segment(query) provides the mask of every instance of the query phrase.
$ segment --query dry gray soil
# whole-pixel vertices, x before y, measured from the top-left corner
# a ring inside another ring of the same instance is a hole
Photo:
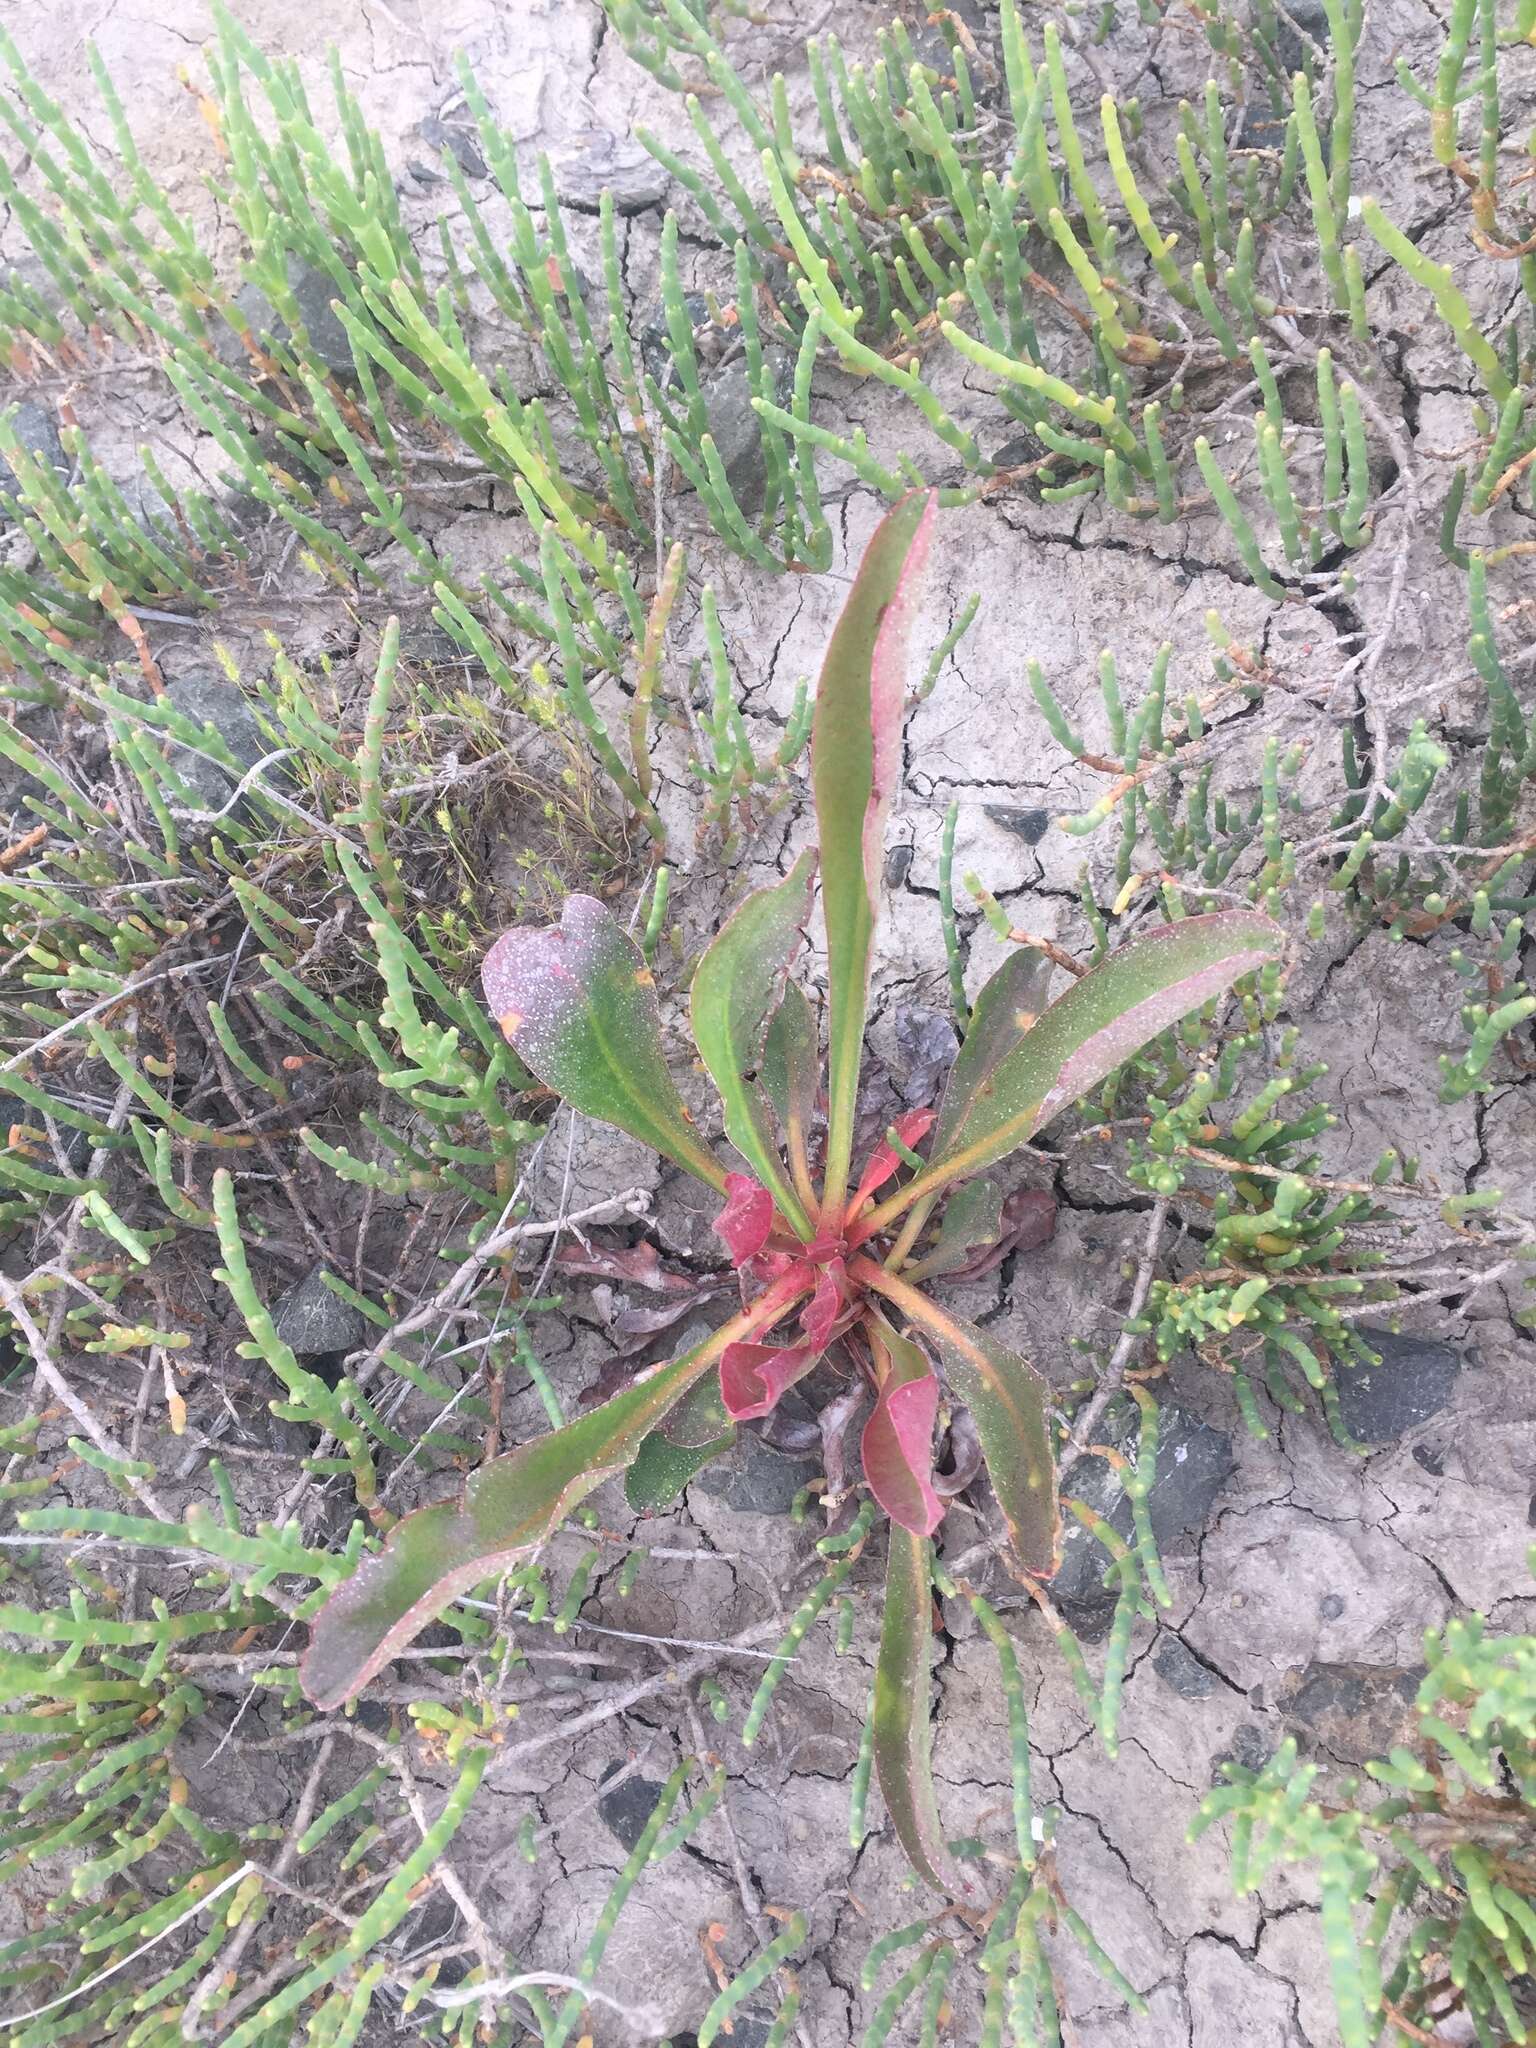
[[[1509,1627],[1530,1620],[1524,1559],[1536,1487],[1531,1343],[1500,1285],[1417,1315],[1410,1328],[1437,1348],[1409,1362],[1423,1402],[1363,1458],[1344,1453],[1316,1418],[1275,1416],[1266,1442],[1247,1435],[1220,1375],[1186,1358],[1165,1396],[1184,1413],[1167,1469],[1208,1483],[1167,1544],[1174,1607],[1136,1639],[1118,1762],[1105,1759],[1038,1618],[1002,1585],[1030,1696],[1037,1797],[1057,1806],[1060,1867],[1069,1894],[1151,2008],[1139,2022],[1066,1944],[1059,1951],[1070,2041],[1092,2048],[1330,2048],[1336,2040],[1314,1899],[1302,1874],[1236,1899],[1220,1832],[1187,1847],[1185,1824],[1224,1760],[1266,1758],[1289,1730],[1326,1761],[1357,1761],[1393,1740],[1424,1629],[1470,1607]],[[1332,775],[1334,724],[1357,709],[1336,650],[1341,617],[1258,597],[1212,520],[1135,531],[1098,511],[1004,497],[944,517],[924,622],[931,644],[972,589],[984,593],[980,620],[909,729],[894,878],[873,1039],[889,1053],[903,1006],[944,1006],[944,975],[935,899],[938,820],[960,800],[959,872],[974,867],[1030,930],[1076,942],[1079,842],[1044,827],[1077,790],[1023,686],[1023,658],[1033,653],[1095,736],[1094,659],[1109,644],[1135,679],[1165,637],[1197,673],[1209,608],[1264,652],[1274,683],[1260,719],[1236,720],[1217,750],[1235,787],[1252,786],[1261,730],[1304,742],[1320,800]],[[846,1658],[818,1631],[798,1658],[761,1743],[745,1752],[735,1734],[761,1659],[743,1654],[719,1667],[734,1721],[704,1733],[730,1767],[728,1803],[681,1855],[642,1881],[621,1921],[599,1981],[656,2034],[688,2035],[712,1993],[700,1933],[718,1921],[727,1957],[748,1954],[766,1906],[810,1915],[804,2038],[826,2048],[857,2040],[874,2007],[856,1983],[870,1935],[913,1916],[901,1858],[881,1815],[859,1854],[847,1847],[847,1796],[874,1646],[867,1613]],[[417,126],[452,105],[454,50],[467,51],[490,103],[528,154],[547,147],[574,191],[596,166],[645,183],[635,124],[677,133],[680,113],[629,61],[588,0],[245,0],[241,18],[265,48],[295,56],[322,104],[327,40],[401,169],[422,155]],[[628,1804],[597,1789],[616,1763],[654,1786],[698,1739],[672,1688],[581,1735],[560,1724],[659,1668],[653,1649],[575,1632],[611,1664],[558,1666],[518,1733],[490,1780],[452,1856],[496,1936],[528,1963],[571,1967],[626,1850]],[[1438,944],[1393,946],[1377,935],[1304,971],[1292,1004],[1342,1114],[1329,1163],[1343,1174],[1368,1169],[1385,1143],[1419,1155],[1436,1188],[1527,1187],[1536,1150],[1536,1096],[1524,1080],[1446,1110],[1435,1101],[1434,1056],[1450,1044],[1459,988]],[[771,1620],[813,1537],[781,1512],[803,1475],[758,1452],[691,1488],[685,1508],[645,1533],[664,1547],[624,1603],[600,1588],[587,1617],[626,1630],[707,1642]],[[148,160],[181,205],[208,216],[209,136],[176,74],[198,74],[209,21],[199,0],[5,0],[6,20],[44,83],[104,130],[84,94],[83,41],[93,35],[118,81]],[[956,1304],[1018,1343],[1060,1385],[1081,1370],[1068,1339],[1112,1337],[1146,1202],[1102,1162],[1058,1171],[1057,1236],[963,1293]],[[1367,628],[1387,615],[1395,548],[1407,550],[1388,651],[1373,680],[1397,734],[1419,713],[1451,736],[1477,718],[1459,590],[1443,583],[1429,515],[1400,509],[1364,563],[1359,609]],[[857,487],[841,493],[839,568],[826,578],[767,578],[723,556],[711,564],[754,725],[780,720],[818,653],[877,504]],[[937,1670],[937,1772],[949,1831],[994,1824],[1008,1801],[1008,1737],[990,1650],[956,1609]],[[1442,31],[1423,0],[1391,0],[1371,13],[1362,72],[1362,156],[1400,220],[1437,219],[1444,195],[1404,176],[1403,136],[1422,118],[1385,83],[1395,48],[1421,59]],[[1440,497],[1438,454],[1468,439],[1469,400],[1460,366],[1410,305],[1377,309],[1398,336],[1396,373],[1379,388],[1428,503]],[[702,1250],[709,1220],[638,1148],[583,1127],[574,1132],[569,1199],[643,1187],[664,1251]],[[746,873],[776,868],[810,830],[803,801],[780,813],[728,876],[692,838],[691,800],[679,776],[665,786],[684,859],[679,911],[690,943]],[[625,1300],[593,1289],[545,1340],[557,1385],[574,1397],[608,1354],[607,1325]],[[240,1812],[284,1812],[293,1787],[235,1743],[203,1789]],[[129,372],[89,394],[92,423],[103,436],[173,431]],[[466,562],[496,559],[508,543],[500,507],[455,513],[436,539]],[[642,192],[626,223],[628,276],[640,303],[652,296],[659,210]],[[767,72],[833,10],[780,2],[756,56]],[[892,436],[880,392],[845,385],[841,402],[877,443]],[[532,1801],[549,1834],[536,1864],[522,1860],[513,1829]],[[1128,20],[1112,51],[1115,76],[1148,60],[1147,33]],[[956,378],[950,396],[960,415],[1001,433],[991,401]],[[198,662],[200,647],[166,628],[156,649],[169,674]],[[300,644],[320,631],[277,593],[271,623]],[[998,957],[984,926],[970,935],[973,986]],[[1200,56],[1157,50],[1170,94]],[[837,30],[856,41],[880,10],[837,8]],[[718,257],[702,242],[684,248],[700,279],[719,280]],[[442,184],[420,192],[424,220],[453,199]],[[559,1193],[567,1145],[559,1125],[548,1176]],[[975,2012],[962,2002],[952,2038],[974,2039]],[[212,478],[208,451],[186,442],[178,454]],[[598,2040],[635,2038],[606,2012]]]

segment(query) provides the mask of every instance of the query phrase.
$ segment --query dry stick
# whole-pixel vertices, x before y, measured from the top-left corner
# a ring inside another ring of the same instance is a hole
[[[25,2012],[0,2017],[0,2027],[8,2031],[43,2016],[84,1995],[117,1974],[178,1931],[226,1892],[241,1882],[258,1867],[247,1861],[228,1875],[216,1886],[163,1929],[115,1963],[98,1972],[84,1983],[59,1995],[44,2005]]]
[[[181,2020],[182,2039],[190,2042],[201,2038],[201,2018],[206,2001],[227,1977],[232,1978],[261,1923],[259,1914],[247,1915],[227,1947],[217,1954],[189,1999]],[[281,1881],[297,1860],[299,1840],[310,1825],[318,1800],[322,1779],[334,1749],[334,1737],[324,1742],[311,1768],[271,1874]]]
[[[127,983],[115,994],[104,997],[29,1044],[19,1053],[0,1063],[0,1075],[18,1069],[70,1035],[80,1026],[130,1000],[152,985],[224,964],[220,959],[204,959],[173,966],[142,975]]]
[[[1101,1418],[1123,1383],[1124,1374],[1139,1339],[1136,1332],[1123,1329],[1091,1398],[1072,1424],[1060,1461],[1064,1466],[1068,1452],[1082,1452],[1096,1438]],[[1127,1322],[1141,1315],[1150,1292],[1170,1208],[1168,1198],[1158,1198],[1149,1213],[1146,1233],[1130,1301],[1125,1312]]]
[[[463,1305],[463,1298],[472,1291],[484,1267],[512,1245],[530,1239],[556,1235],[565,1228],[639,1218],[649,1215],[650,1196],[644,1189],[630,1188],[572,1215],[545,1222],[528,1221],[509,1224],[492,1233],[467,1256],[440,1290],[429,1300],[386,1330],[350,1376],[361,1389],[377,1372],[385,1352],[429,1324],[444,1322]],[[287,1519],[312,1484],[309,1474],[303,1474],[281,1503],[277,1517],[279,1523]],[[316,1446],[315,1456],[327,1455],[335,1440],[327,1432]],[[514,1208],[522,1192],[520,1183],[508,1202],[507,1210]]]
[[[128,1451],[100,1424],[90,1409],[76,1396],[50,1357],[47,1341],[28,1309],[19,1287],[7,1277],[0,1273],[0,1300],[23,1335],[38,1375],[75,1420],[81,1429],[102,1454],[129,1467],[133,1461]],[[125,1475],[125,1481],[156,1520],[174,1522],[177,1518],[167,1510],[147,1484],[138,1478]]]
[[[723,1785],[717,1810],[724,1825],[734,1874],[743,1910],[761,1949],[768,1949],[774,1937],[755,1882],[745,1860],[729,1803],[729,1782]],[[690,1692],[685,1699],[687,1721],[694,1747],[701,1759],[711,1752],[695,1699]],[[782,1990],[787,1994],[793,1982],[793,1973],[782,1966],[776,1975]],[[813,2048],[802,2023],[796,2025],[796,2037],[802,2048]]]
[[[493,1983],[497,1978],[501,1954],[480,1912],[449,1860],[445,1849],[433,1864],[432,1874],[456,1905],[468,1928],[487,1980]],[[431,1826],[422,1803],[406,1749],[402,1746],[396,1755],[396,1772],[413,1819],[422,1838],[426,1840]],[[487,2038],[491,2034],[496,2016],[493,1999],[483,1987],[477,1987],[482,2008],[481,2019]]]

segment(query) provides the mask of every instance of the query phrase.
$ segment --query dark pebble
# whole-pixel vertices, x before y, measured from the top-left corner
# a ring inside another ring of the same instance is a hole
[[[633,1853],[664,1789],[663,1784],[634,1773],[598,1799],[599,1815],[627,1852]],[[604,1773],[605,1779],[613,1777],[624,1766],[616,1761]]]
[[[821,1473],[820,1460],[786,1457],[769,1450],[750,1430],[742,1430],[732,1453],[708,1467],[694,1483],[695,1487],[734,1511],[778,1516],[787,1513],[798,1491]]]
[[[1032,847],[1038,844],[1050,828],[1050,812],[1037,808],[1021,808],[998,805],[984,805],[984,814],[990,821]]]
[[[1445,1343],[1363,1326],[1359,1337],[1381,1357],[1379,1365],[1340,1365],[1336,1375],[1341,1420],[1348,1433],[1358,1441],[1377,1444],[1395,1440],[1441,1411],[1450,1399],[1463,1364],[1462,1355]]]
[[[1236,1466],[1230,1438],[1172,1403],[1161,1403],[1156,1477],[1147,1502],[1157,1546],[1165,1553],[1204,1527],[1212,1504]],[[1063,1540],[1063,1563],[1051,1585],[1052,1598],[1076,1633],[1094,1641],[1108,1632],[1116,1597],[1102,1582],[1110,1561],[1103,1547],[1076,1521],[1068,1523]],[[1075,1461],[1063,1478],[1062,1491],[1098,1511],[1127,1542],[1134,1540],[1131,1506],[1111,1466],[1101,1458],[1085,1457]],[[1119,1412],[1107,1426],[1107,1441],[1134,1450],[1134,1415]]]
[[[1193,1700],[1208,1697],[1215,1689],[1218,1682],[1211,1670],[1198,1659],[1178,1635],[1167,1633],[1162,1635],[1153,1654],[1153,1666],[1159,1676],[1181,1697]]]

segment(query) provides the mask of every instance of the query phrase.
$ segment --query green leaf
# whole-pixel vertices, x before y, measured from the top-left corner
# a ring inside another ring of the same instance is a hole
[[[781,1007],[790,962],[801,941],[810,912],[816,855],[803,853],[785,881],[750,895],[734,912],[698,962],[690,989],[690,1014],[694,1041],[722,1099],[726,1136],[774,1198],[782,1215],[805,1241],[814,1234],[814,1225],[786,1178],[773,1131],[769,1101],[758,1079],[770,1025]]]
[[[485,1001],[507,1039],[534,1074],[581,1113],[628,1132],[722,1192],[725,1173],[696,1137],[665,1061],[653,978],[641,953],[603,904],[586,895],[567,897],[559,927],[508,931],[489,951],[481,969]]]
[[[625,1499],[636,1512],[655,1511],[676,1499],[698,1471],[734,1444],[737,1432],[723,1401],[719,1372],[711,1372],[695,1382],[657,1429],[647,1435],[625,1477]]]
[[[951,1074],[929,1151],[930,1166],[903,1190],[902,1205],[946,1182],[966,1177],[1005,1157],[1161,1033],[1244,976],[1283,954],[1285,939],[1278,926],[1257,911],[1236,910],[1195,917],[1150,932],[1108,958],[1071,986],[1037,1018],[1027,995],[1038,985],[1012,956],[981,992],[969,1032]]]
[[[907,638],[936,509],[937,493],[913,492],[884,517],[868,546],[824,659],[815,706],[812,742],[812,773],[820,839],[829,977],[829,1112],[823,1210],[839,1214],[847,1191],[886,817],[899,771]]]
[[[947,1312],[904,1283],[887,1279],[882,1288],[918,1325],[937,1354],[950,1387],[971,1411],[995,1495],[1002,1510],[1018,1565],[1035,1576],[1048,1577],[1055,1571],[1058,1534],[1056,1470],[1047,1418],[1050,1395],[1047,1382],[1026,1360],[979,1327]]]
[[[624,1488],[627,1504],[637,1512],[655,1512],[673,1503],[701,1469],[733,1446],[736,1438],[735,1426],[731,1426],[713,1439],[697,1445],[674,1444],[662,1429],[647,1434],[625,1475]]]
[[[904,1269],[905,1277],[913,1280],[938,1277],[964,1267],[976,1252],[995,1244],[1002,1233],[1004,1194],[1002,1184],[987,1177],[964,1183],[946,1202],[938,1233],[931,1249]]]
[[[809,1137],[820,1076],[819,1036],[815,1014],[801,989],[793,982],[787,984],[764,1041],[760,1080],[778,1118],[798,1189],[810,1192]]]
[[[931,1769],[930,1683],[933,1635],[931,1613],[931,1550],[929,1541],[893,1523],[890,1528],[885,1598],[874,1688],[873,1719],[874,1754],[881,1791],[897,1837],[915,1871],[938,1889],[962,1900],[977,1901],[980,1888],[950,1855],[942,1829]]]
[[[717,1359],[727,1343],[764,1319],[749,1311],[691,1352],[654,1372],[565,1427],[480,1466],[465,1483],[461,1496],[409,1513],[390,1531],[383,1550],[363,1560],[351,1577],[341,1583],[315,1618],[300,1677],[308,1696],[320,1709],[336,1708],[357,1694],[373,1675],[461,1593],[502,1571],[550,1534],[565,1514],[607,1477],[629,1464],[660,1420]]]

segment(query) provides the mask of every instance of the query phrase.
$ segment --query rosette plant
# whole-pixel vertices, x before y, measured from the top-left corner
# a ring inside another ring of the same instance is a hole
[[[937,504],[933,493],[912,493],[875,532],[826,653],[815,709],[811,763],[820,848],[738,906],[698,961],[689,991],[693,1043],[720,1096],[725,1137],[745,1171],[723,1166],[696,1127],[666,1066],[654,980],[638,948],[598,900],[571,895],[558,928],[509,931],[484,960],[484,998],[524,1064],[579,1112],[636,1136],[721,1195],[716,1229],[740,1277],[742,1308],[705,1343],[649,1371],[566,1426],[481,1465],[455,1497],[406,1515],[317,1615],[303,1673],[310,1696],[323,1707],[347,1700],[454,1597],[526,1557],[600,1481],[624,1471],[634,1504],[658,1505],[827,1356],[866,1381],[873,1401],[860,1444],[863,1483],[890,1520],[889,1562],[876,1687],[876,1758],[888,1809],[913,1866],[934,1883],[963,1897],[972,1887],[943,1844],[928,1766],[929,1543],[946,1505],[934,1482],[935,1428],[944,1402],[969,1409],[1017,1571],[1052,1573],[1059,1525],[1046,1384],[1023,1357],[930,1299],[923,1282],[964,1265],[1002,1230],[1003,1189],[993,1171],[1050,1121],[1162,1032],[1282,951],[1279,929],[1254,910],[1196,916],[1142,935],[1044,1004],[1047,962],[1030,949],[1013,952],[982,990],[938,1108],[909,1112],[855,1170],[855,1122],[887,815],[899,768],[908,637]],[[811,914],[818,875],[826,941],[826,1033],[790,970]]]

